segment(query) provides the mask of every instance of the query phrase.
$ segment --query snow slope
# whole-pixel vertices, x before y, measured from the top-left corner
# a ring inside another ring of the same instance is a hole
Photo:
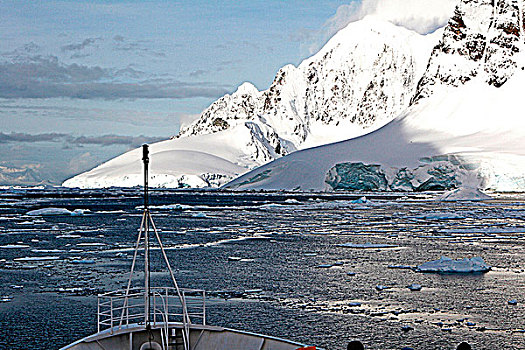
[[[177,138],[152,145],[152,185],[172,187],[187,186],[194,187],[219,186],[249,170],[297,150],[355,137],[376,129],[391,120],[407,107],[416,90],[417,84],[424,72],[433,47],[438,40],[440,33],[424,36],[372,16],[349,25],[338,33],[315,55],[305,60],[297,67],[288,65],[280,69],[268,91],[258,91],[251,83],[243,83],[234,94],[224,96],[207,108],[195,122],[183,128]],[[134,150],[64,182],[64,186],[79,187],[132,186],[141,184],[139,151]]]
[[[274,161],[231,182],[225,187],[237,189],[282,189],[321,190],[345,189],[350,190],[414,190],[447,189],[463,186],[469,186],[497,190],[525,190],[525,113],[523,107],[523,92],[525,88],[525,73],[523,0],[502,0],[494,4],[488,0],[461,0],[441,39],[434,49],[424,76],[419,83],[410,108],[384,127],[369,134],[346,141],[297,152]]]
[[[174,139],[156,143],[150,145],[150,185],[154,187],[196,187],[221,186],[238,174],[246,171],[248,165],[253,163],[248,159],[255,146],[250,147],[251,136],[244,128],[236,128],[227,133],[220,132],[191,139]],[[142,153],[142,149],[135,149],[109,161],[87,172],[70,179],[63,184],[67,187],[94,188],[117,186],[115,187],[130,187],[143,184]]]

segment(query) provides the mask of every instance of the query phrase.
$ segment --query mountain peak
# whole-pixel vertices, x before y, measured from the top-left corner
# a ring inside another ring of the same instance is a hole
[[[455,87],[465,84],[474,79],[482,79],[486,84],[496,87],[501,87],[512,77],[517,69],[523,69],[524,65],[523,59],[525,23],[523,12],[524,4],[523,0],[461,0],[456,8],[453,16],[444,30],[444,34],[438,45],[433,50],[427,70],[418,85],[417,92],[412,100],[412,104],[423,98],[430,96],[441,86],[450,86]]]
[[[419,83],[412,105],[387,125],[363,136],[306,150],[302,150],[278,159],[238,178],[228,184],[227,188],[240,189],[371,190],[418,191],[453,189],[462,186],[502,191],[525,191],[525,123],[522,111],[522,96],[525,89],[525,43],[524,0],[461,0],[443,33],[442,38],[433,50],[425,73]]]
[[[167,168],[151,168],[157,182],[166,186],[219,186],[236,175],[298,150],[344,140],[365,134],[383,125],[394,118],[407,107],[427,64],[431,51],[438,39],[434,34],[425,36],[377,18],[370,17],[350,24],[333,37],[318,53],[303,61],[298,67],[288,64],[279,70],[269,88],[260,92],[250,83],[244,83],[233,93],[225,95],[214,102],[191,124],[183,127],[177,137],[172,140],[152,145],[151,154],[170,162]],[[107,185],[137,185],[141,178],[136,173],[138,159],[131,152],[67,181],[64,185],[85,187]]]
[[[252,83],[248,82],[244,82],[238,87],[234,94],[235,95],[255,95],[259,93],[259,91]]]

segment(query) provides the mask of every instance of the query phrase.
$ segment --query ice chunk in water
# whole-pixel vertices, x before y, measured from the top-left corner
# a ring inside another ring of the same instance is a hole
[[[483,193],[477,188],[462,187],[460,188],[446,192],[442,195],[436,198],[436,200],[445,201],[460,201],[489,200],[493,198]]]
[[[419,272],[449,273],[482,273],[487,272],[492,268],[485,263],[482,257],[477,257],[454,260],[447,257],[441,257],[439,260],[431,261],[418,266],[416,270]]]
[[[33,216],[44,216],[61,215],[65,215],[78,216],[85,215],[85,214],[90,211],[86,209],[76,209],[73,211],[67,210],[69,209],[62,208],[48,207],[50,208],[45,208],[34,210],[32,210],[26,213],[26,215]]]

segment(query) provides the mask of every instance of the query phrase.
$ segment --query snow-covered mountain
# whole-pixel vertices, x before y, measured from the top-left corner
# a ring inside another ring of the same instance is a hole
[[[244,83],[233,94],[223,96],[204,111],[196,121],[182,129],[176,138],[151,145],[153,185],[170,187],[189,186],[194,187],[219,186],[249,170],[297,150],[347,139],[372,131],[390,121],[407,107],[425,70],[432,49],[440,38],[440,33],[424,36],[372,16],[349,25],[338,33],[315,55],[302,62],[298,67],[288,65],[280,69],[268,91],[258,91],[251,83]],[[139,151],[134,150],[66,181],[64,186],[83,187],[132,186],[141,184]]]
[[[411,190],[446,189],[462,186],[472,186],[496,190],[525,190],[525,111],[523,107],[523,93],[525,89],[525,37],[524,0],[461,0],[448,24],[438,45],[434,48],[427,68],[414,94],[409,109],[387,125],[369,134],[346,141],[297,152],[272,162],[232,181],[227,187],[238,189],[282,189],[323,190],[328,189]]]
[[[43,179],[42,175],[39,171],[38,166],[28,166],[24,168],[6,167],[0,165],[0,185],[6,184],[13,185],[33,185],[36,183],[46,183]]]

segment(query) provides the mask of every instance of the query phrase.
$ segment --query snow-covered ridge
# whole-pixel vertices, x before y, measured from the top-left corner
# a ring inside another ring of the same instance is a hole
[[[367,190],[410,190],[451,189],[463,186],[505,191],[525,191],[525,122],[522,99],[525,88],[524,0],[502,0],[495,2],[483,0],[461,0],[440,41],[433,51],[426,71],[419,84],[409,109],[387,125],[369,134],[346,141],[297,152],[272,162],[231,182],[227,187],[236,189]]]
[[[218,187],[239,175],[296,150],[351,138],[374,130],[391,120],[407,107],[425,68],[432,49],[439,38],[440,33],[424,36],[374,17],[368,17],[358,22],[352,23],[335,35],[320,52],[302,62],[298,67],[288,65],[280,69],[268,90],[258,91],[251,83],[244,83],[234,93],[223,96],[207,108],[196,121],[182,129],[176,138],[151,145],[153,186],[180,187]],[[94,169],[66,181],[63,186],[80,187],[136,186],[142,183],[139,151],[134,150],[101,165]]]
[[[272,148],[277,156],[287,154],[296,150],[341,140],[360,135],[389,121],[406,108],[425,69],[428,57],[440,34],[424,36],[373,17],[367,17],[361,21],[351,24],[336,34],[318,53],[302,62],[298,67],[287,65],[280,69],[269,89],[265,91],[258,91],[251,83],[243,83],[235,93],[220,98],[201,114],[200,118],[180,131],[179,138],[222,131],[248,121],[259,126]],[[328,133],[326,127],[332,127]]]
[[[520,46],[523,42],[523,29],[525,25],[523,21],[522,0],[503,1],[483,0],[460,1],[444,32],[443,37],[434,49],[426,72],[420,82],[414,102],[422,98],[429,96],[441,86],[451,86],[456,87],[466,83],[478,76],[488,84],[499,87],[511,78],[520,65],[518,61]]]

